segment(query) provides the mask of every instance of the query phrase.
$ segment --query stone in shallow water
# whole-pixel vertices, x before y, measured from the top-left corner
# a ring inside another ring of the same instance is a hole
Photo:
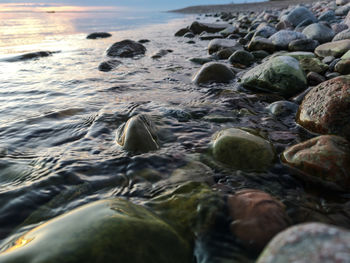
[[[197,84],[202,84],[215,82],[218,83],[228,83],[232,80],[234,79],[235,75],[231,69],[229,67],[222,63],[214,62],[210,62],[205,64],[204,64],[198,72],[197,72],[192,81]]]
[[[233,50],[242,50],[244,49],[242,45],[237,42],[236,40],[230,39],[213,39],[215,40],[211,40],[208,45],[208,50],[209,54],[212,54],[223,49],[229,48]]]
[[[333,30],[327,26],[321,23],[315,23],[306,27],[302,32],[305,35],[310,39],[317,40],[320,44],[328,42],[332,40],[335,34]]]
[[[111,60],[105,61],[100,64],[98,68],[99,70],[104,72],[108,72],[114,69],[119,66],[119,65],[123,63],[122,62],[118,60],[113,59]]]
[[[239,51],[234,52],[228,59],[230,63],[234,65],[235,63],[247,66],[251,65],[255,60],[255,58],[252,54],[248,52],[243,50],[239,50]]]
[[[25,234],[17,240],[15,244],[6,251],[0,254],[0,261],[4,263],[49,263],[94,262],[98,263],[115,262],[132,262],[136,263],[153,262],[192,262],[192,255],[190,245],[178,235],[174,229],[154,214],[142,207],[121,199],[98,201],[81,207],[47,222]]]
[[[297,122],[304,127],[312,132],[324,134],[333,134],[342,136],[350,139],[350,76],[342,76],[323,82],[314,88],[306,95],[301,104],[297,116]]]
[[[236,192],[235,195],[228,196],[228,209],[232,219],[233,220],[230,226],[231,232],[244,243],[245,246],[259,250],[263,249],[268,242],[277,234],[289,226],[289,219],[287,214],[285,211],[285,206],[279,201],[267,193],[259,190],[251,189],[246,189]]]
[[[272,145],[265,139],[243,130],[235,128],[231,128],[220,131],[216,134],[213,143],[213,155],[215,159],[235,169],[244,170],[259,170],[257,171],[266,170],[271,165],[275,157],[275,154]]]
[[[184,35],[189,32],[191,31],[187,28],[181,28],[183,29],[179,29],[174,35],[178,37],[184,36]]]
[[[349,189],[350,185],[350,143],[342,137],[333,135],[323,135],[293,146],[285,151],[282,158],[285,163],[299,170],[303,173],[302,180],[326,184],[331,183],[335,188],[344,189]]]
[[[319,223],[307,223],[291,227],[277,235],[268,245],[264,250],[257,261],[257,263],[291,263],[295,262],[302,263],[320,262],[331,263],[340,262],[345,263],[349,262],[350,254],[350,231],[333,226]]]
[[[109,33],[105,32],[95,32],[90,34],[85,38],[90,39],[106,38],[113,36]]]
[[[157,130],[155,126],[149,116],[145,114],[141,114],[133,117],[129,119],[125,125],[120,127],[117,133],[117,143],[125,149],[125,150],[133,152],[146,152],[156,150],[160,148],[157,141]]]
[[[298,109],[298,105],[292,102],[286,101],[278,101],[274,102],[267,107],[267,110],[273,115],[278,116],[282,116],[295,115]]]
[[[107,55],[113,57],[133,57],[139,55],[144,55],[146,51],[146,48],[140,43],[130,40],[122,40],[124,41],[117,42],[107,49]]]
[[[172,53],[174,51],[170,49],[164,50],[166,49],[162,49],[154,53],[151,57],[153,59],[158,59],[168,54],[168,53]]]
[[[350,48],[350,39],[345,39],[347,40],[341,40],[333,42],[326,43],[319,46],[315,49],[315,54],[320,57],[328,57],[326,56],[340,57],[347,52]]]
[[[265,92],[271,93],[275,93],[281,95],[285,97],[289,97],[294,95],[300,92],[305,89],[307,85],[307,81],[304,73],[299,63],[296,59],[289,56],[278,56],[267,61],[253,68],[244,74],[241,81],[244,87],[255,90],[261,90]]]
[[[195,34],[199,34],[205,31],[205,32],[212,33],[216,33],[221,31],[225,29],[231,25],[229,24],[225,24],[207,23],[203,23],[196,21],[194,21],[190,26],[189,28],[191,32],[192,32]]]

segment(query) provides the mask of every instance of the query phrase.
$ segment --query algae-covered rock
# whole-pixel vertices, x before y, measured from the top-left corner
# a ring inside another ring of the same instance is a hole
[[[173,228],[145,208],[120,199],[98,201],[81,207],[49,221],[30,231],[19,238],[12,247],[0,254],[0,263],[68,263],[92,262],[96,263],[123,262],[143,263],[148,262],[192,262],[192,258],[190,246],[176,232]]]
[[[317,58],[304,58],[299,61],[301,66],[305,72],[309,72],[324,73],[329,67],[328,65],[323,63]]]
[[[277,235],[268,245],[258,259],[256,263],[289,263],[296,262],[300,263],[323,262],[331,263],[332,262],[349,262],[350,254],[350,231],[333,226],[319,223],[307,223],[291,227]]]
[[[289,56],[278,56],[271,59],[250,70],[244,74],[242,78],[242,82],[243,86],[249,89],[258,90],[270,93],[275,93],[282,96],[287,97],[293,96],[303,90],[307,87],[307,82],[305,74],[301,67],[299,63],[296,59]]]
[[[275,156],[272,145],[265,139],[243,130],[235,128],[232,128],[223,130],[216,134],[213,143],[213,155],[215,159],[235,169],[246,170],[266,170],[272,163]]]
[[[149,116],[144,114],[140,114],[133,117],[128,120],[126,124],[119,129],[117,133],[117,143],[125,149],[125,150],[133,152],[146,152],[159,149],[159,146],[157,140],[157,130],[155,126]]]

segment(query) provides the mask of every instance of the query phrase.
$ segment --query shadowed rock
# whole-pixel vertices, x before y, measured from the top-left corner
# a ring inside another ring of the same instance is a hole
[[[231,69],[229,67],[222,63],[214,62],[210,62],[205,64],[204,64],[198,72],[197,72],[192,81],[196,84],[201,84],[214,82],[219,83],[228,83],[232,80],[234,79],[235,75]]]
[[[109,33],[103,32],[95,32],[90,34],[85,38],[90,39],[106,38],[113,36]]]
[[[117,42],[107,49],[107,55],[113,57],[133,57],[139,55],[144,55],[146,51],[146,48],[140,43],[130,40],[122,40],[124,41]]]

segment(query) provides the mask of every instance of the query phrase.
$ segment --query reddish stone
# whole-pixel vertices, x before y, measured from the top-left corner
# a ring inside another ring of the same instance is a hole
[[[296,168],[306,175],[305,179],[309,178],[306,176],[312,176],[308,179],[320,180],[335,184],[339,189],[349,189],[350,185],[350,143],[345,139],[341,137],[332,135],[323,135],[293,146],[284,152],[282,158],[284,162],[293,167]]]
[[[268,242],[278,233],[286,228],[289,224],[289,220],[285,210],[285,206],[280,202],[269,194],[259,190],[249,189],[239,191],[234,195],[228,196],[228,205],[230,214],[233,220],[230,226],[231,232],[244,243],[247,247],[259,250],[263,249]]]
[[[341,76],[336,78],[323,82],[313,89],[306,95],[301,104],[297,116],[297,122],[307,129],[313,132],[323,134],[331,134],[340,135],[350,140],[350,76]]]

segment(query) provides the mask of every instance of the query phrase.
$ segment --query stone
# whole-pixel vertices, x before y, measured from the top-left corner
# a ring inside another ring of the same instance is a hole
[[[329,65],[330,64],[335,60],[335,57],[331,56],[326,56],[328,57],[323,58],[322,62]]]
[[[272,35],[276,33],[277,31],[274,27],[268,26],[267,25],[260,28],[260,29],[255,32],[253,37],[259,37],[268,38]]]
[[[341,40],[350,39],[350,29],[346,29],[348,30],[345,30],[335,35],[332,41],[334,42],[337,41]]]
[[[250,41],[248,46],[248,50],[253,51],[258,51],[262,50],[267,52],[272,53],[275,51],[275,46],[272,42],[271,40],[265,38],[257,37],[255,38],[254,38]]]
[[[335,57],[340,57],[347,52],[350,48],[350,39],[346,39],[348,40],[343,40],[332,42],[326,43],[319,46],[315,49],[315,54],[320,57],[332,56]]]
[[[105,32],[95,32],[90,34],[85,38],[90,39],[106,38],[113,36],[109,33]]]
[[[310,59],[315,58],[315,54],[312,52],[298,51],[294,51],[296,52],[282,53],[281,51],[281,55],[288,56],[292,57],[298,60],[299,61],[303,60],[304,59]],[[277,53],[276,56],[278,55]]]
[[[342,76],[323,82],[308,93],[303,100],[297,116],[297,122],[305,128],[313,132],[323,134],[333,134],[342,136],[350,139],[350,133],[350,76]]]
[[[142,44],[146,43],[149,43],[151,41],[147,39],[141,39],[137,42]]]
[[[337,72],[326,72],[325,76],[327,80],[335,78],[340,76],[341,74]]]
[[[350,50],[346,52],[341,58],[341,59],[346,60],[346,59],[350,59]]]
[[[291,227],[280,233],[275,237],[273,239],[264,250],[258,259],[256,263],[287,263],[296,262],[300,263],[321,262],[329,263],[334,262],[347,262],[350,257],[350,231],[333,226],[320,223],[306,223]]]
[[[192,63],[203,65],[207,63],[211,62],[215,60],[213,57],[193,57],[195,58],[190,58],[189,61],[194,62]]]
[[[344,24],[346,24],[349,28],[350,26],[350,12],[348,12],[347,15],[344,20]]]
[[[295,115],[298,110],[298,105],[292,102],[286,101],[277,101],[272,103],[266,108],[268,112],[269,112],[273,115],[279,117],[289,116],[291,115],[295,116]]]
[[[106,52],[108,56],[113,57],[133,57],[139,55],[144,55],[146,51],[146,48],[140,43],[130,40],[125,40],[118,42],[114,43],[111,47],[108,48]]]
[[[192,32],[188,32],[186,33],[185,33],[183,37],[188,38],[194,38],[195,36]]]
[[[336,24],[332,24],[331,26],[333,30],[335,33],[336,34],[337,34],[343,31],[348,29],[348,26],[346,24],[340,23],[334,23]],[[334,41],[334,40],[335,39],[331,40]],[[339,40],[341,40],[340,38]]]
[[[314,72],[322,74],[323,73],[328,70],[329,66],[328,65],[323,63],[317,58],[304,58],[299,61],[300,63],[300,65],[306,73],[310,72]]]
[[[285,206],[279,201],[268,193],[259,190],[251,189],[237,191],[235,194],[228,197],[228,208],[230,216],[233,220],[229,227],[231,231],[245,246],[259,251],[264,248],[267,243],[277,234],[285,229],[289,226],[289,218],[285,211]]]
[[[263,50],[258,50],[256,51],[252,51],[251,53],[256,59],[260,60],[265,58],[270,55],[269,53]]]
[[[234,79],[235,75],[233,71],[226,65],[222,63],[215,62],[211,62],[203,65],[199,71],[194,76],[192,81],[196,84],[214,83],[228,83],[232,80]]]
[[[105,61],[100,64],[98,68],[99,70],[104,72],[108,72],[114,69],[120,65],[122,64],[122,62],[118,60],[114,59],[106,61]]]
[[[307,19],[311,19],[312,21],[316,22],[317,20],[313,13],[308,9],[306,7],[300,6],[295,8],[285,17],[284,17],[283,21],[287,21],[293,25],[294,26],[296,26],[303,21]]]
[[[286,29],[290,29],[290,31],[293,27],[293,26],[290,22],[286,21],[281,21],[276,24],[276,28],[278,31]]]
[[[208,50],[209,54],[212,54],[219,51],[223,49],[229,48],[233,50],[243,50],[243,46],[236,41],[232,39],[213,39],[215,40],[211,40],[208,45]]]
[[[319,74],[315,72],[309,72],[307,75],[307,81],[310,87],[311,86],[315,86],[327,80],[326,79],[326,78]]]
[[[335,66],[334,71],[339,73],[343,75],[345,75],[350,74],[350,59],[343,59],[339,61]]]
[[[155,126],[149,116],[145,114],[141,114],[134,116],[127,121],[125,125],[123,125],[118,129],[117,134],[117,143],[124,149],[131,152],[145,152],[152,151],[156,150],[160,148],[158,143],[157,134],[157,130]]]
[[[329,71],[332,72],[334,71],[336,64],[342,59],[339,58],[337,58],[333,60],[329,65]]]
[[[0,61],[9,62],[13,62],[24,61],[34,59],[51,56],[53,54],[58,52],[44,51],[39,51],[37,52],[33,52],[27,53],[20,55],[3,59],[0,60]]]
[[[97,201],[83,206],[63,215],[50,220],[19,237],[12,246],[0,254],[0,261],[4,263],[17,263],[21,262],[32,263],[42,263],[94,262],[99,263],[120,261],[140,263],[151,262],[192,262],[192,254],[190,244],[183,239],[174,229],[146,208],[118,198],[117,199]]]
[[[289,97],[294,95],[304,90],[307,86],[307,82],[306,77],[299,63],[296,59],[289,56],[278,56],[271,59],[253,68],[247,72],[243,75],[241,81],[243,86],[249,89],[257,90],[266,92],[270,93],[274,93],[285,97]]]
[[[191,31],[187,28],[182,28],[178,30],[174,35],[177,37],[181,37],[185,35],[187,33]]]
[[[338,188],[346,190],[349,190],[350,184],[350,143],[342,137],[333,135],[323,135],[311,139],[293,146],[284,151],[282,158],[283,162],[292,167],[299,170],[303,175],[300,176],[302,180],[314,182],[322,184],[332,184],[333,188],[337,189]]]
[[[289,51],[299,51],[314,52],[315,49],[318,45],[319,47],[319,42],[315,40],[311,39],[296,39],[298,40],[294,40],[289,43],[288,48]]]
[[[203,35],[203,33],[199,36],[200,40],[207,40],[220,39],[224,38],[223,36],[217,33],[213,34],[214,33],[204,33]]]
[[[154,53],[151,57],[153,59],[158,59],[168,54],[173,52],[173,50],[169,49],[162,49]]]
[[[195,21],[190,25],[189,29],[192,33],[196,34],[200,34],[205,31],[205,32],[212,33],[217,33],[225,29],[230,26],[229,24],[225,24],[207,23],[203,23],[196,21]]]
[[[219,59],[223,60],[228,59],[235,51],[236,53],[236,49],[234,48],[226,48],[219,50],[216,54],[215,52],[215,56]]]
[[[346,16],[348,13],[350,9],[350,5],[344,5],[346,6],[342,6],[338,8],[335,10],[335,14],[339,16]]]
[[[230,63],[234,65],[237,64],[238,64],[246,66],[250,66],[255,60],[254,56],[250,53],[244,50],[239,50],[235,52],[234,52],[228,59]]]
[[[271,144],[266,140],[249,132],[235,128],[230,128],[218,132],[214,137],[212,149],[214,158],[219,161],[235,169],[242,170],[247,170],[262,171],[268,169],[272,163],[275,157],[274,150]]]
[[[275,46],[279,49],[287,49],[290,42],[294,40],[302,39],[306,39],[307,37],[303,34],[302,33],[288,30],[281,30],[276,33],[269,38]]]
[[[315,22],[311,19],[306,19],[304,20],[297,25],[295,29],[296,30],[302,29],[309,25],[313,24]]]
[[[341,5],[345,5],[349,3],[350,3],[350,0],[336,0],[336,5],[339,5],[337,6]]]
[[[336,16],[334,11],[333,10],[329,10],[327,11],[326,11],[320,14],[319,19],[318,17],[319,21],[333,22],[332,21],[336,20]]]
[[[329,27],[321,23],[315,23],[306,27],[302,32],[305,35],[310,39],[317,40],[320,44],[325,43],[331,41],[335,35],[333,30]]]
[[[237,26],[229,25],[228,27],[218,33],[225,37],[228,37],[230,35],[235,34],[239,32],[239,28],[235,27]]]

